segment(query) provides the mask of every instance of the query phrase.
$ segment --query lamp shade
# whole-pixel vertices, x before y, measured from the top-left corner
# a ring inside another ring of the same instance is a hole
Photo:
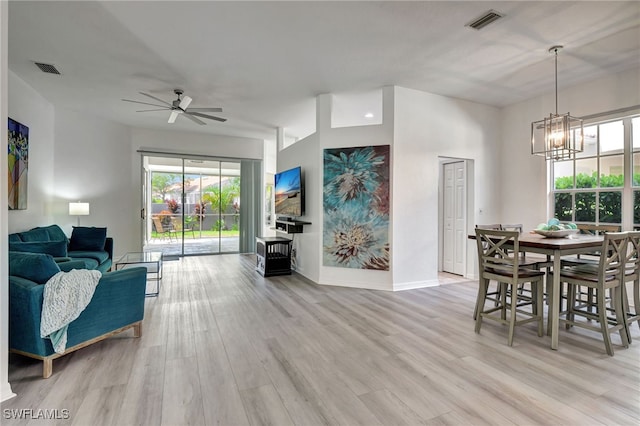
[[[90,204],[85,202],[70,202],[69,205],[69,215],[79,216],[88,215],[90,214]]]

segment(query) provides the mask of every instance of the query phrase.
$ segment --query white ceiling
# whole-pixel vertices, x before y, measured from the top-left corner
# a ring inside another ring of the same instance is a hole
[[[554,90],[554,58],[547,50],[558,43],[565,46],[559,57],[559,88],[640,66],[640,1],[615,2],[515,1],[484,2],[476,1],[381,2],[161,1],[56,2],[11,1],[9,5],[9,68],[56,106],[80,110],[132,126],[185,130],[274,140],[277,127],[284,127],[288,136],[304,136],[314,130],[315,96],[322,93],[367,92],[390,84],[502,107]],[[167,124],[168,112],[136,113],[137,105],[120,101],[124,98],[143,100],[140,90],[171,102],[174,88],[181,88],[194,99],[192,107],[223,106],[226,124],[207,120],[207,126],[199,126],[180,116],[175,124]],[[505,18],[477,32],[464,25],[491,8],[505,14]],[[62,72],[61,76],[42,73],[33,61],[53,64]]]

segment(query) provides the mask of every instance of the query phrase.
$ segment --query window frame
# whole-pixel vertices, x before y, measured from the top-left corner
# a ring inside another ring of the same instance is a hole
[[[571,204],[571,218],[566,220],[572,222],[590,224],[615,224],[620,225],[622,229],[635,229],[640,228],[640,222],[634,224],[634,212],[636,208],[634,200],[636,191],[640,194],[640,184],[633,187],[633,154],[640,154],[640,145],[634,150],[632,137],[633,135],[632,120],[636,119],[636,125],[640,125],[640,110],[636,109],[631,113],[613,115],[604,113],[594,116],[589,120],[585,119],[584,128],[597,126],[595,155],[574,157],[568,160],[549,160],[548,165],[548,185],[550,218],[556,216],[556,194],[570,194]],[[601,187],[601,161],[606,158],[623,155],[623,187]],[[600,126],[619,121],[623,126],[623,152],[601,153],[601,141]],[[604,222],[600,220],[600,195],[607,192],[621,192],[621,222]],[[588,188],[576,188],[576,163],[581,160],[590,160],[595,158],[596,164],[596,186]],[[595,193],[595,204],[594,221],[576,221],[576,196],[580,193]],[[571,164],[573,180],[572,188],[564,189],[555,189],[555,165],[560,162]],[[640,134],[640,129],[636,129],[636,135]],[[640,167],[640,163],[635,166]]]

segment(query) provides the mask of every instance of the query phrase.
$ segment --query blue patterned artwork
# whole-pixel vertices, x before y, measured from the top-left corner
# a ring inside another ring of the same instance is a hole
[[[324,149],[323,208],[324,212],[323,243],[323,265],[339,267],[360,269],[389,270],[389,160],[390,146],[385,145],[364,147]]]
[[[27,209],[27,183],[28,161],[28,145],[29,131],[28,127],[10,118],[8,120],[8,206],[9,210],[22,210]]]

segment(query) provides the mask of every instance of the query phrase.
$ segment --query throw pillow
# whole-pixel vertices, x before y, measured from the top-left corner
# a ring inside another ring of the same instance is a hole
[[[50,241],[63,241],[68,242],[68,238],[64,232],[59,226],[54,224],[55,225],[51,225],[44,227],[38,227],[33,230],[43,230],[47,232]]]
[[[23,242],[37,242],[48,241],[50,240],[49,235],[47,231],[43,229],[36,228],[28,231],[19,233],[20,236]]]
[[[12,251],[20,252],[41,253],[48,254],[54,257],[67,257],[67,243],[64,241],[44,241],[42,242],[9,242],[9,250]]]
[[[89,227],[75,227],[74,225],[70,240],[69,251],[99,251],[104,250],[106,239],[107,228]]]
[[[33,253],[17,252],[9,251],[9,275],[20,277],[40,284],[44,284],[54,275],[61,271],[51,255],[38,253]]]

